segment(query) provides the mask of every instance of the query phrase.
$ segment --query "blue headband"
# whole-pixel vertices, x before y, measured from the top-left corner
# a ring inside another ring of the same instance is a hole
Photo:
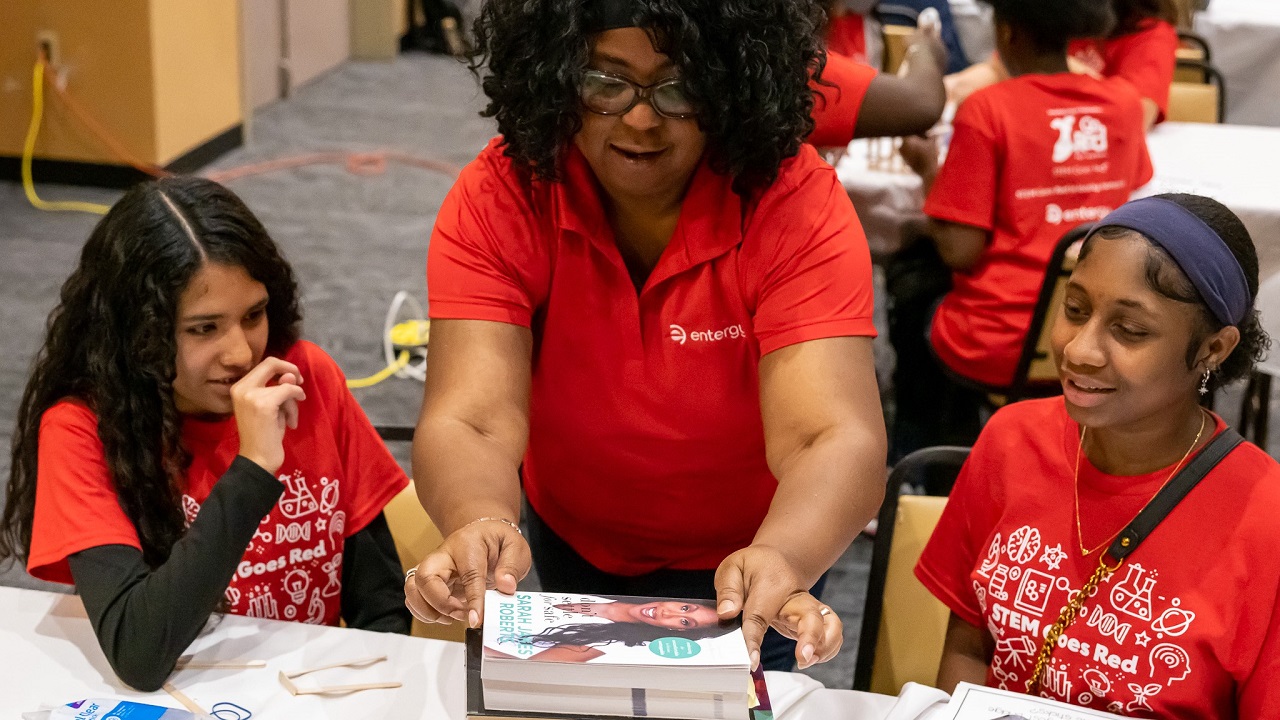
[[[1212,314],[1224,325],[1237,325],[1243,321],[1251,305],[1249,289],[1243,269],[1222,238],[1200,218],[1177,203],[1158,197],[1149,197],[1126,203],[1103,218],[1093,232],[1105,226],[1118,226],[1139,232],[1167,251],[1204,299]]]

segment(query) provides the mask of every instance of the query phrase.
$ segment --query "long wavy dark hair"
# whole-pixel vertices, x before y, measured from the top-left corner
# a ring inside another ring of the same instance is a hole
[[[122,507],[137,530],[145,561],[153,567],[165,561],[185,526],[180,503],[182,479],[191,459],[181,443],[181,417],[175,406],[176,315],[179,298],[189,281],[206,262],[241,267],[268,290],[269,353],[286,351],[298,338],[301,320],[295,275],[259,221],[233,192],[207,179],[180,176],[146,183],[129,190],[95,227],[47,322],[45,340],[37,356],[18,409],[6,503],[0,522],[0,555],[26,560],[30,551],[38,469],[39,432],[42,414],[61,399],[79,399],[95,412],[106,463]]]
[[[1176,203],[1199,218],[1223,240],[1243,270],[1250,297],[1250,307],[1243,320],[1236,326],[1241,335],[1238,345],[1210,377],[1209,389],[1215,389],[1248,376],[1259,361],[1266,356],[1271,341],[1261,324],[1260,315],[1254,304],[1259,286],[1259,264],[1254,243],[1249,232],[1240,219],[1227,207],[1208,197],[1179,193],[1169,193],[1154,196]],[[1169,253],[1145,235],[1118,226],[1102,226],[1081,247],[1078,260],[1083,260],[1090,251],[1093,237],[1115,239],[1135,235],[1148,244],[1148,251],[1144,271],[1148,288],[1164,297],[1196,307],[1200,318],[1198,329],[1189,340],[1185,360],[1188,370],[1194,367],[1198,349],[1205,338],[1225,327],[1212,313],[1202,296]]]
[[[538,648],[548,648],[560,646],[600,646],[618,643],[631,647],[640,646],[661,638],[678,637],[693,640],[723,636],[737,628],[736,624],[730,623],[703,625],[689,629],[670,628],[638,622],[610,622],[606,623],[580,623],[550,627],[537,634],[515,636],[509,639]]]
[[[733,177],[734,190],[745,197],[768,186],[775,178],[783,160],[796,154],[813,127],[810,77],[820,77],[826,58],[820,30],[825,22],[824,3],[813,0],[633,0],[640,8],[639,25],[652,30],[657,48],[679,66],[690,96],[698,103],[700,128],[708,135],[708,159],[713,170]],[[589,32],[591,12],[601,0],[488,0],[474,26],[476,42],[472,65],[490,102],[481,115],[496,118],[506,144],[505,152],[521,169],[540,179],[559,179],[561,155],[581,126],[580,80],[587,67],[593,37]]]

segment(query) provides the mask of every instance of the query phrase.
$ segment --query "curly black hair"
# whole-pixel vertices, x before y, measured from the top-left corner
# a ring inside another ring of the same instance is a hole
[[[1074,38],[1107,36],[1116,24],[1116,16],[1110,0],[987,0],[994,10],[997,22],[1006,22],[1029,33],[1041,50],[1048,52],[1065,51],[1068,42]]]
[[[796,154],[813,127],[811,77],[820,79],[826,58],[820,31],[825,22],[824,3],[816,0],[636,0],[638,24],[652,32],[656,48],[678,65],[690,96],[699,106],[698,123],[707,136],[709,162],[713,170],[733,177],[733,189],[744,197],[767,187],[775,178],[783,160]],[[524,171],[540,179],[558,180],[562,153],[581,126],[579,85],[591,54],[591,14],[600,0],[488,0],[474,26],[475,48],[471,66],[490,102],[481,115],[496,118],[507,154]]]
[[[191,458],[181,443],[182,420],[174,402],[177,305],[184,287],[206,262],[241,267],[268,290],[268,352],[283,353],[298,339],[301,321],[295,275],[259,221],[235,194],[214,182],[197,177],[177,177],[140,184],[124,194],[92,231],[47,323],[44,343],[37,355],[19,407],[5,509],[0,520],[0,556],[29,557],[36,492],[39,433],[42,414],[61,399],[76,398],[86,403],[95,413],[106,460],[121,506],[137,530],[145,561],[153,567],[163,563],[185,526],[180,503],[182,480]]]
[[[1259,288],[1259,266],[1255,246],[1247,229],[1236,215],[1224,205],[1210,198],[1191,194],[1170,193],[1154,196],[1176,203],[1198,217],[1221,237],[1244,271],[1250,299],[1250,307],[1244,319],[1236,326],[1240,334],[1239,344],[1211,376],[1209,387],[1213,389],[1248,376],[1258,361],[1265,358],[1271,340],[1261,326],[1259,312],[1252,306]],[[1144,272],[1148,287],[1161,296],[1197,307],[1200,318],[1199,329],[1189,340],[1186,358],[1187,369],[1194,368],[1198,349],[1205,338],[1226,326],[1212,314],[1202,296],[1169,253],[1149,238],[1132,230],[1116,226],[1104,226],[1097,229],[1083,245],[1079,257],[1082,261],[1089,252],[1093,236],[1111,239],[1137,236],[1149,245]]]

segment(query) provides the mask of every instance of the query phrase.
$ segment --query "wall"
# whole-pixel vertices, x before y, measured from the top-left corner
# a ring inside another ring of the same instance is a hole
[[[156,160],[156,122],[154,111],[148,0],[112,0],[109,11],[97,0],[0,0],[0,155],[20,156],[31,113],[31,86],[37,31],[52,30],[58,34],[66,87],[84,109],[135,154],[148,161]],[[47,90],[45,116],[36,150],[37,156],[51,159],[109,163],[119,162],[60,107]]]
[[[238,0],[152,0],[150,9],[151,31],[151,69],[154,85],[156,138],[155,143],[157,162],[163,165],[240,123],[243,116],[240,91],[241,80]]]
[[[60,70],[66,89],[91,116],[140,160],[162,165],[241,122],[237,0],[58,0],[0,0],[0,155],[20,156],[31,113],[30,93],[37,32],[50,29],[59,36]],[[45,116],[36,150],[37,158],[97,163],[122,164],[61,107],[56,97],[46,90]]]

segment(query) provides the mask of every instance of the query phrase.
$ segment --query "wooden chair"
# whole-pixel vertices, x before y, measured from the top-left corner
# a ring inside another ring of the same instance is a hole
[[[1050,258],[1031,320],[1030,329],[1025,338],[1013,380],[1008,387],[992,387],[980,386],[966,378],[955,376],[956,380],[988,393],[987,402],[995,408],[1029,397],[1042,397],[1061,394],[1056,364],[1053,359],[1050,342],[1058,308],[1062,304],[1067,281],[1075,265],[1081,242],[1093,228],[1093,224],[1082,224],[1067,231],[1059,240]]]
[[[1225,78],[1214,66],[1205,61],[1179,59],[1175,71],[1175,81],[1171,84],[1167,116],[1167,120],[1177,122],[1219,123],[1224,121],[1226,102]]]
[[[940,489],[950,489],[970,451],[966,447],[935,447],[918,450],[901,459],[890,475],[876,533],[852,689],[896,696],[907,681],[932,686],[935,682],[949,618],[949,610],[926,590],[914,576],[913,569],[946,504],[946,497],[901,494],[902,485]]]
[[[404,571],[417,565],[423,557],[441,545],[443,537],[419,502],[412,479],[409,486],[397,495],[385,506],[384,511]],[[424,623],[414,618],[412,636],[463,642],[465,627],[458,623],[446,625]],[[412,442],[414,428],[407,426],[374,426],[385,442]]]
[[[884,43],[884,53],[883,72],[896,75],[905,57],[911,35],[915,32],[915,28],[903,25],[897,25],[885,23],[882,27],[882,31]]]

